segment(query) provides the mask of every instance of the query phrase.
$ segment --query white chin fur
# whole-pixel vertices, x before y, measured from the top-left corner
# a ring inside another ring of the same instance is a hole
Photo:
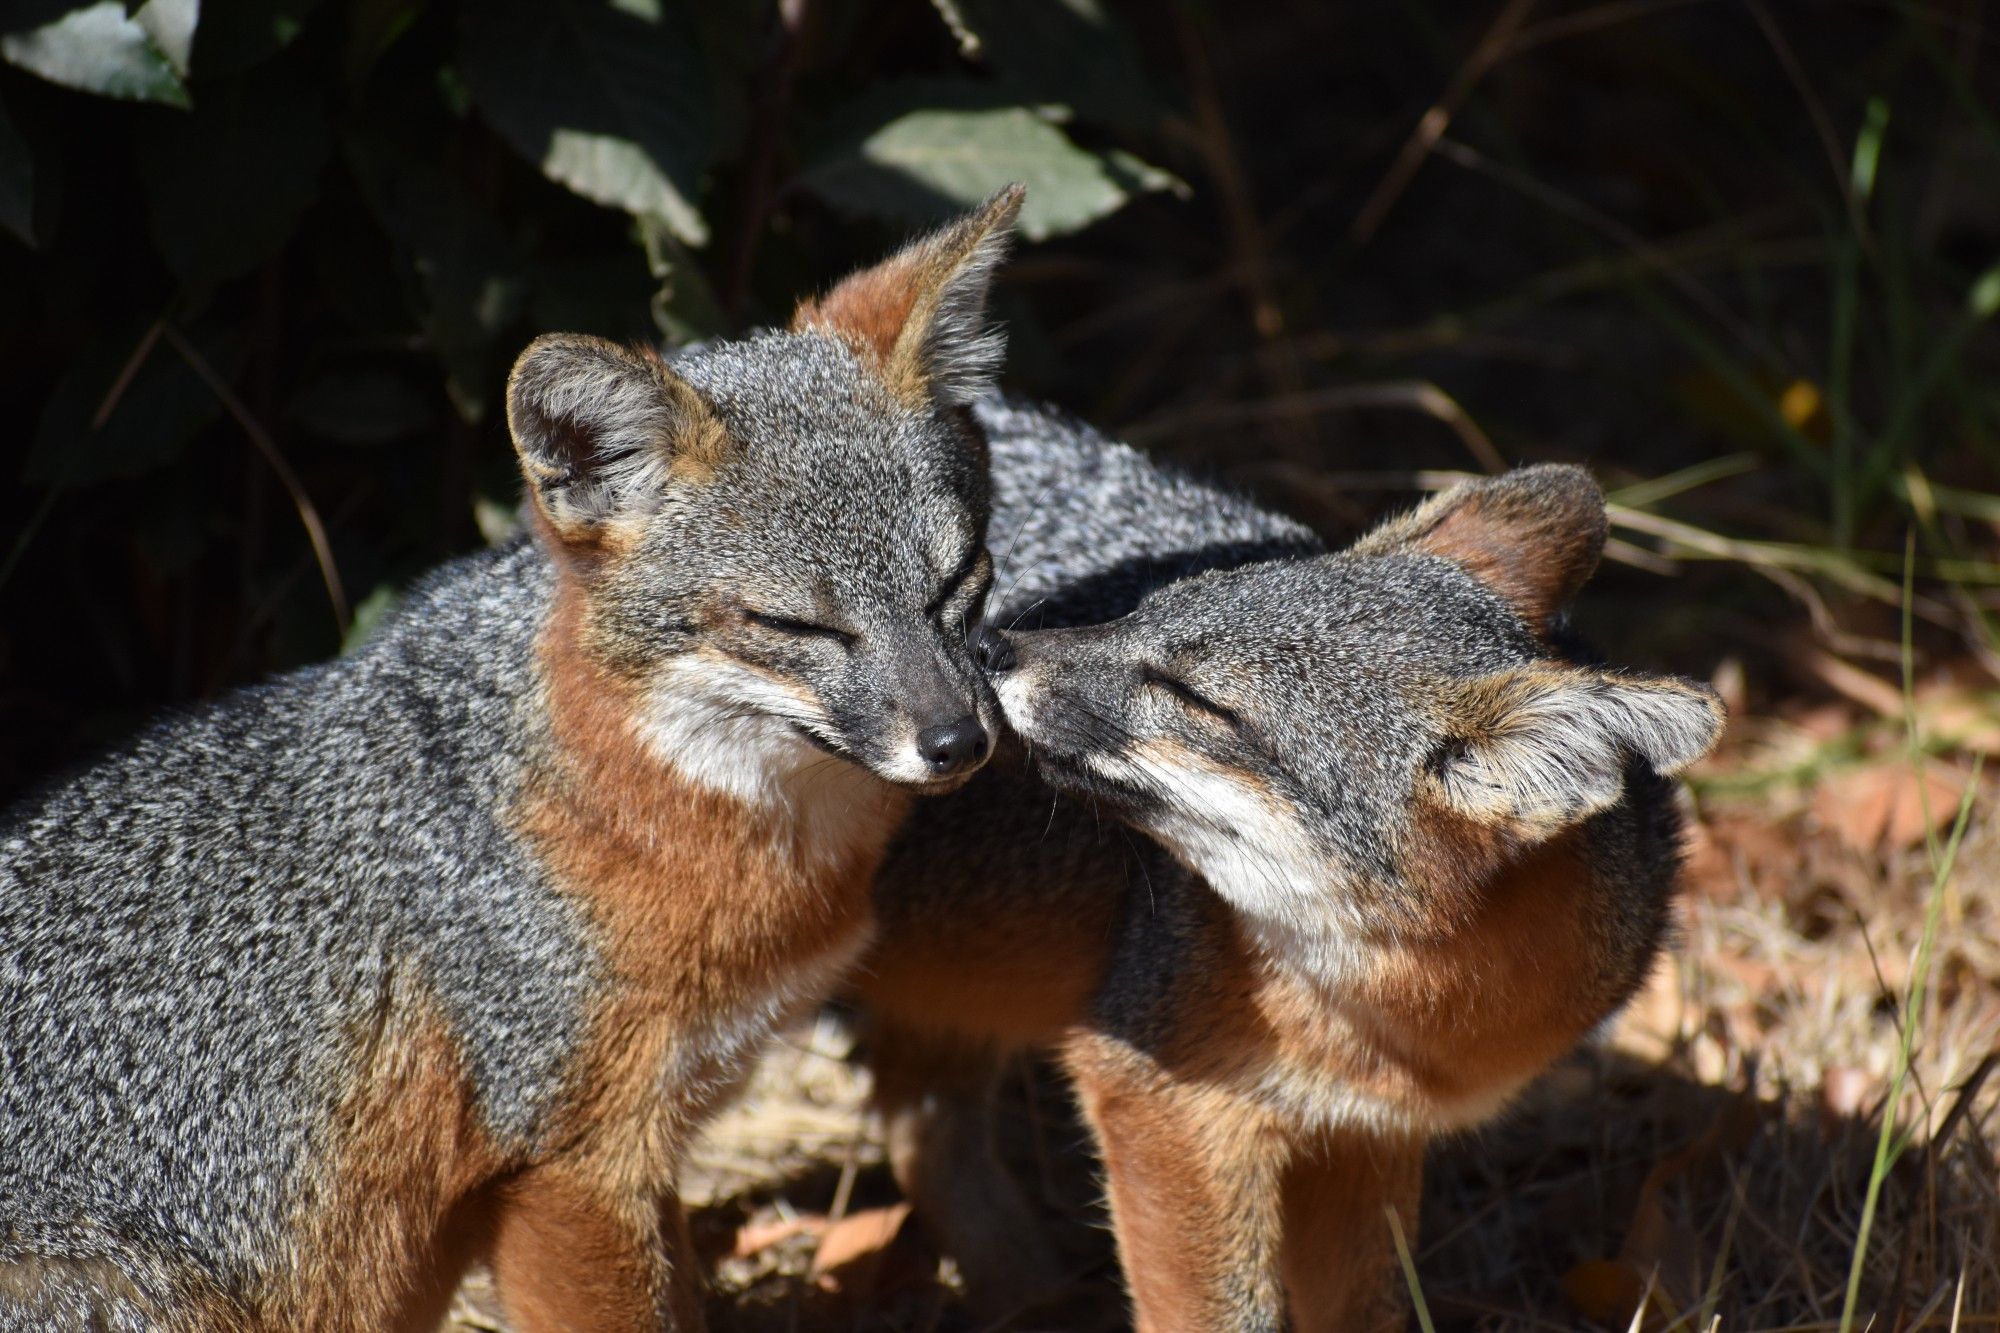
[[[995,694],[1007,723],[1019,736],[1031,741],[1035,738],[1034,717],[1034,692],[1022,672],[1016,671],[1002,674],[993,684]]]
[[[1150,832],[1243,916],[1253,935],[1274,959],[1328,985],[1339,981],[1355,962],[1356,927],[1332,883],[1328,861],[1273,796],[1245,787],[1222,772],[1157,763],[1131,763],[1111,755],[1091,755],[1087,762],[1111,780],[1138,783],[1162,792],[1167,807],[1146,817]]]
[[[781,819],[801,851],[816,860],[838,861],[893,831],[889,787],[868,770],[813,746],[784,716],[807,716],[810,705],[778,684],[734,663],[688,657],[676,663],[655,683],[641,735],[656,755],[692,784]]]

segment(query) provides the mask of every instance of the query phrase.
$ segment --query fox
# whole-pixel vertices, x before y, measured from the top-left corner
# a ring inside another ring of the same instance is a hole
[[[801,304],[790,327],[665,353],[572,334],[539,337],[514,365],[505,402],[532,533],[436,570],[361,649],[170,718],[12,809],[0,827],[0,1327],[12,1330],[396,1330],[433,1328],[468,1263],[486,1261],[516,1330],[698,1330],[700,1282],[674,1186],[676,1158],[773,1029],[823,999],[868,943],[873,872],[912,800],[959,785],[988,758],[999,716],[966,637],[987,582],[988,457],[967,408],[995,375],[1004,344],[985,307],[1023,197],[1018,187]]]
[[[1595,569],[1607,532],[1603,495],[1584,469],[1546,464],[1459,485],[1333,553],[1297,524],[1158,466],[1084,428],[1018,407],[990,419],[999,586],[976,646],[1015,742],[957,794],[917,807],[877,873],[878,937],[853,981],[895,1176],[987,1308],[1013,1309],[1056,1294],[1062,1270],[1027,1201],[993,1156],[988,1092],[1002,1056],[1040,1048],[1065,1070],[1101,1157],[1113,1234],[1138,1330],[1347,1330],[1401,1327],[1407,1307],[1386,1213],[1413,1237],[1426,1143],[1482,1123],[1631,998],[1667,937],[1683,832],[1672,780],[1717,741],[1724,715],[1714,691],[1690,680],[1619,672],[1577,660],[1563,611]],[[1043,474],[1056,467],[1081,480],[1052,504]]]

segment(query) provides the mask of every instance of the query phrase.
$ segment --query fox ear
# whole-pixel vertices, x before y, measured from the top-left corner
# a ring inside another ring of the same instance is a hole
[[[539,337],[516,361],[507,388],[507,418],[523,473],[540,508],[560,536],[579,537],[618,517],[642,515],[658,508],[672,482],[705,480],[724,459],[730,446],[727,432],[709,404],[648,348],[629,348],[594,337],[564,334]]]
[[[967,404],[979,396],[997,375],[1004,353],[1004,339],[986,320],[986,305],[993,272],[1005,255],[1025,191],[1018,183],[1001,191],[975,211],[939,231],[914,242],[881,263],[848,276],[822,297],[800,303],[792,322],[793,331],[819,330],[845,340],[903,402],[914,407]]]
[[[1529,625],[1539,628],[1573,599],[1597,567],[1608,529],[1603,493],[1588,472],[1572,465],[1544,464],[1515,470],[1494,478],[1463,483],[1434,497],[1414,511],[1373,531],[1353,548],[1358,554],[1384,554],[1397,550],[1416,550],[1454,561],[1506,600]]]
[[[1662,775],[1674,775],[1706,754],[1721,734],[1725,711],[1716,693],[1696,683],[1673,678],[1640,677],[1540,664],[1470,681],[1451,703],[1451,737],[1434,762],[1432,771],[1446,805],[1482,823],[1507,824],[1538,841],[1616,804],[1623,795],[1628,764],[1636,757]]]

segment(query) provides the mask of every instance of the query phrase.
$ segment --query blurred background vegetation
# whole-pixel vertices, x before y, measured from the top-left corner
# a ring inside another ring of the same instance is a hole
[[[1991,320],[2000,299],[2000,115],[1990,31],[1975,0],[1650,0],[1216,4],[1046,0],[104,0],[10,0],[0,25],[0,402],[11,427],[0,533],[0,794],[128,729],[158,707],[331,653],[414,572],[504,526],[516,488],[498,402],[510,358],[538,330],[681,339],[783,320],[793,299],[1010,178],[1030,182],[1025,244],[998,303],[1013,336],[1010,381],[1157,450],[1213,468],[1338,532],[1441,471],[1552,457],[1586,460],[1619,487],[1622,572],[1598,596],[1663,661],[1712,664],[1719,646],[1784,662],[1794,625],[1864,659],[1892,629],[1906,530],[1914,532],[1923,632],[1993,664],[2000,390]]]

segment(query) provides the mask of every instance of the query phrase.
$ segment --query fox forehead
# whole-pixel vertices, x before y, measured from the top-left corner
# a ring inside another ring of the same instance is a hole
[[[1259,697],[1351,707],[1361,697],[1430,679],[1480,675],[1540,654],[1534,635],[1498,596],[1449,561],[1425,555],[1337,556],[1262,565],[1205,575],[1163,589],[1147,600],[1132,619],[1139,632],[1128,651],[1151,651],[1197,678],[1237,687],[1253,706]]]
[[[674,360],[672,367],[711,400],[738,448],[709,484],[692,489],[677,507],[680,522],[699,524],[709,554],[756,561],[752,573],[788,583],[809,575],[835,595],[853,591],[856,578],[872,583],[926,581],[954,569],[983,534],[988,495],[983,452],[965,426],[934,411],[912,408],[886,392],[839,339],[787,332],[698,348]]]

